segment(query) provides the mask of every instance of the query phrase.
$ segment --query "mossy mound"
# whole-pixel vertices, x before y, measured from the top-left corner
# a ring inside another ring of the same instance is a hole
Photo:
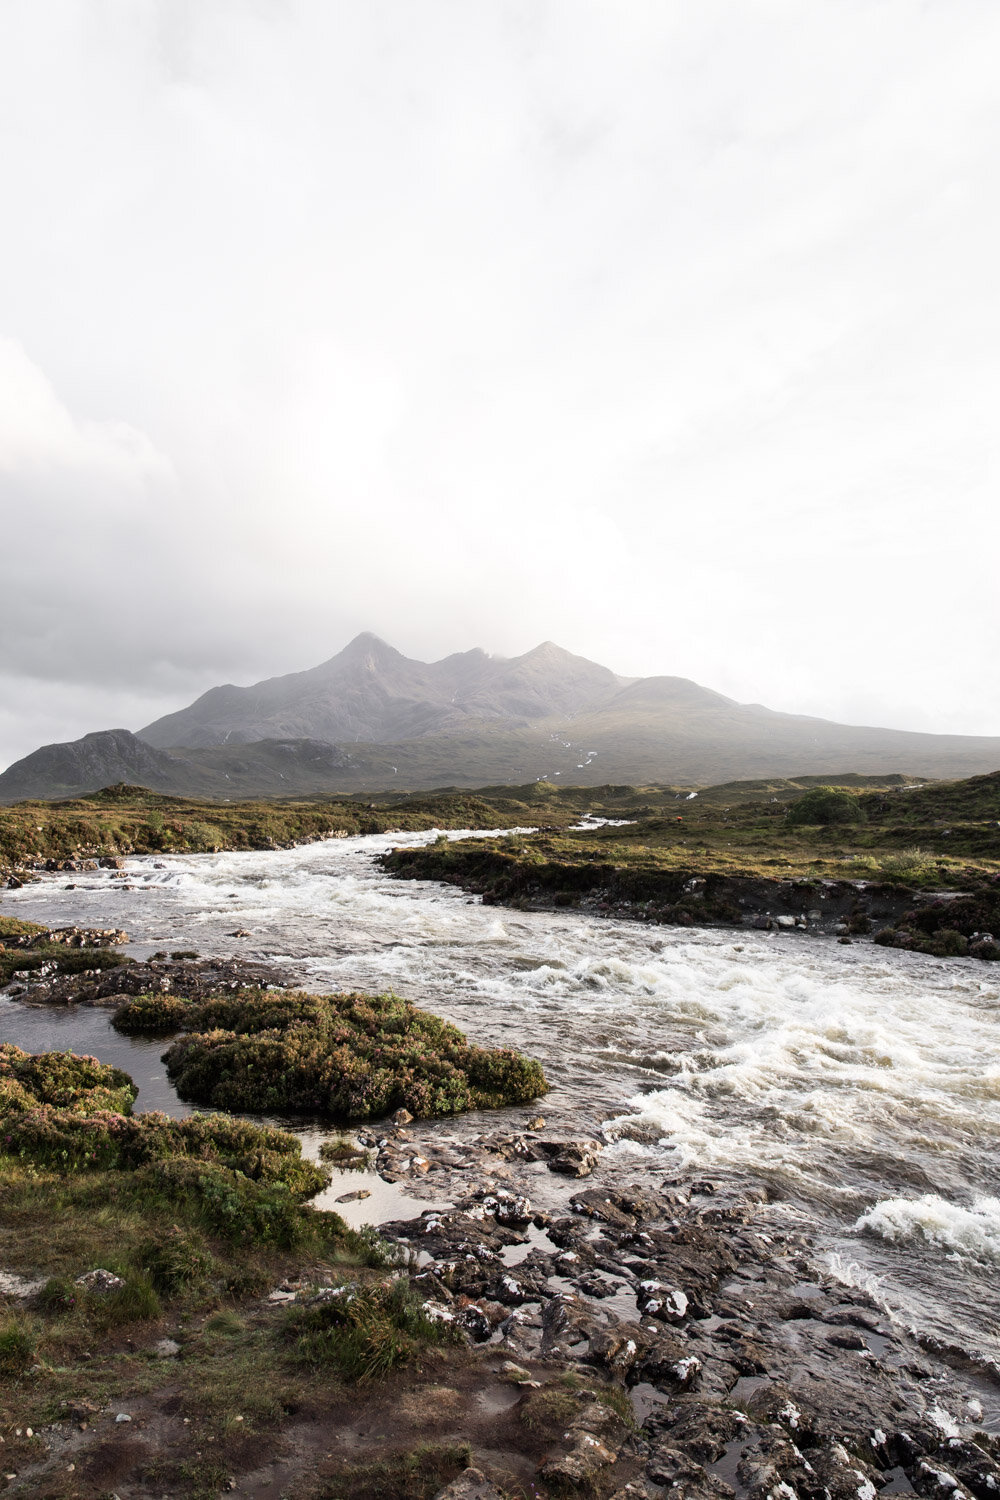
[[[193,1004],[158,995],[138,997],[117,1011],[114,1024],[122,1032],[155,1034],[182,1029],[187,1032],[165,1053],[168,1075],[183,1099],[224,1109],[260,1112],[309,1112],[344,1122],[380,1117],[402,1107],[418,1118],[526,1103],[548,1090],[540,1065],[510,1049],[486,1049],[470,1045],[460,1030],[394,995],[339,994],[323,996],[265,991],[248,992]]]
[[[73,1173],[122,1172],[121,1193],[186,1206],[191,1215],[217,1234],[278,1243],[294,1243],[303,1203],[327,1185],[329,1173],[302,1158],[299,1139],[287,1132],[220,1115],[174,1120],[160,1113],[131,1114],[137,1088],[126,1073],[92,1059],[67,1053],[29,1054],[9,1044],[0,1044],[0,1155]]]

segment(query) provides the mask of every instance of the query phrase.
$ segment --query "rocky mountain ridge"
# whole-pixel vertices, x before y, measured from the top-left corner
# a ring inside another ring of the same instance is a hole
[[[924,777],[963,778],[1000,768],[1000,739],[911,732],[849,725],[743,704],[679,676],[627,678],[547,642],[513,659],[494,658],[477,649],[429,664],[415,661],[367,633],[320,666],[242,687],[229,684],[212,689],[186,708],[159,719],[135,734],[123,729],[99,732],[67,744],[43,746],[0,774],[0,801],[77,796],[123,780],[159,791],[221,800],[522,783],[542,779],[564,784],[662,784],[692,786],[772,776],[904,773]]]
[[[632,681],[546,642],[516,659],[493,658],[479,648],[428,664],[410,659],[370,633],[363,633],[331,659],[314,668],[266,680],[245,688],[228,685],[211,689],[187,708],[162,718],[138,731],[140,738],[158,748],[250,743],[269,738],[309,738],[331,742],[393,743],[438,734],[460,733],[473,723],[505,722],[517,727],[554,716],[570,716],[606,705]]]

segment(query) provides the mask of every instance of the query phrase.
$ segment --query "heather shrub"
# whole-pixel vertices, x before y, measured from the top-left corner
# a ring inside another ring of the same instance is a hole
[[[256,997],[223,998],[190,1007],[186,1020],[192,1032],[178,1039],[165,1054],[168,1074],[182,1098],[224,1109],[256,1112],[301,1111],[345,1121],[378,1117],[403,1107],[419,1118],[527,1102],[547,1090],[540,1065],[508,1049],[489,1050],[470,1046],[455,1027],[393,995],[371,996],[357,994],[314,996],[266,992]]]
[[[138,1091],[128,1074],[109,1065],[99,1063],[95,1058],[66,1052],[28,1053],[8,1043],[0,1043],[0,1115],[14,1108],[32,1105],[49,1105],[85,1113],[96,1110],[129,1111]]]
[[[256,1182],[217,1163],[180,1157],[169,1160],[136,1174],[132,1187],[138,1197],[148,1196],[172,1204],[187,1219],[201,1225],[207,1232],[237,1244],[267,1244],[290,1249],[301,1243],[312,1226],[308,1222],[310,1211],[303,1209],[301,1195],[284,1183]],[[332,1237],[339,1238],[344,1225],[336,1215],[330,1215]],[[325,1183],[325,1174],[319,1173],[320,1180]]]
[[[186,1016],[191,1007],[187,1000],[168,994],[148,994],[135,997],[119,1007],[112,1016],[112,1027],[123,1035],[172,1035],[183,1028]]]
[[[162,1175],[185,1159],[198,1169],[214,1169],[252,1185],[275,1190],[296,1204],[320,1192],[329,1180],[325,1170],[302,1158],[299,1139],[279,1129],[219,1115],[174,1120],[159,1112],[130,1113],[137,1090],[129,1076],[120,1070],[68,1053],[29,1054],[8,1044],[0,1045],[0,1152],[67,1171],[130,1170],[153,1168]],[[261,1210],[266,1220],[270,1208]]]

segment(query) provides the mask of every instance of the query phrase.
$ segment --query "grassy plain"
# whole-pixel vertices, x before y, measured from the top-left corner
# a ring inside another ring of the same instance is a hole
[[[474,791],[451,787],[403,796],[388,791],[368,798],[261,800],[222,803],[166,795],[120,784],[80,798],[49,802],[27,801],[0,808],[0,872],[27,868],[36,862],[76,860],[106,856],[278,848],[332,836],[464,827],[482,829],[532,825],[566,827],[586,812],[612,817],[652,816],[672,810],[689,795],[684,788],[604,785],[596,787],[561,786],[548,782],[533,782],[521,787],[491,786]],[[818,777],[762,783],[737,783],[703,792],[705,800],[727,795],[737,804],[753,796],[799,793],[818,781]],[[887,777],[884,784],[902,783],[905,777]]]

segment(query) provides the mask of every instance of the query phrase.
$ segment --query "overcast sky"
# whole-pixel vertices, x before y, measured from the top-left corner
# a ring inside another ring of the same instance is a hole
[[[743,700],[855,722],[1000,735],[998,572],[1000,7],[994,0],[224,0],[4,0],[0,27],[0,766],[45,742],[117,725],[135,728],[218,684],[316,665],[365,628],[425,660],[477,645],[511,656],[547,638],[626,674],[679,673]]]

